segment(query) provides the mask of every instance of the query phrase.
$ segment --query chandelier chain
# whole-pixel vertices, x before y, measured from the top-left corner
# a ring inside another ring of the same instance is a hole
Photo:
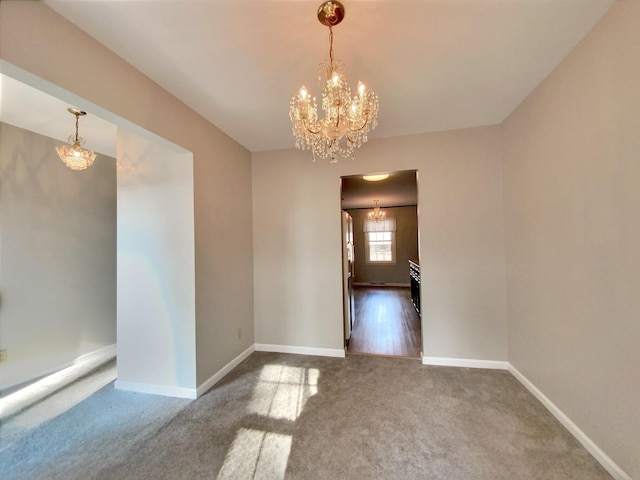
[[[75,119],[75,142],[79,142],[78,129],[79,131],[79,116],[78,114],[74,114],[76,118]]]
[[[333,45],[333,31],[331,25],[329,27],[329,40],[330,45],[329,52],[330,66],[333,71],[333,62],[334,58]]]

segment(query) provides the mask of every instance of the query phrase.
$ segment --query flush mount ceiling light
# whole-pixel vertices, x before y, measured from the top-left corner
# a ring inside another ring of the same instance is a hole
[[[374,182],[381,181],[386,179],[389,177],[389,173],[380,173],[382,174],[363,175],[363,177],[362,177],[365,181]]]
[[[368,219],[370,220],[377,221],[375,222],[380,221],[384,219],[386,214],[382,211],[378,205],[378,200],[374,200],[375,204],[374,210],[368,213]]]
[[[67,167],[73,170],[83,170],[92,165],[97,155],[91,150],[81,148],[86,141],[78,135],[78,127],[79,117],[86,115],[86,112],[75,108],[68,108],[68,111],[76,117],[75,124],[75,135],[71,135],[68,140],[70,145],[64,145],[56,148],[58,155]]]
[[[344,64],[340,61],[333,61],[333,28],[341,22],[345,15],[344,5],[337,1],[326,1],[318,9],[317,15],[319,22],[329,28],[329,59],[319,65],[319,83],[323,87],[321,106],[325,116],[319,120],[316,99],[311,96],[305,86],[301,87],[299,94],[292,97],[290,104],[290,118],[292,122],[296,148],[303,150],[308,149],[312,151],[314,162],[317,157],[329,159],[331,163],[336,163],[338,156],[353,158],[355,154],[354,150],[367,141],[368,132],[377,126],[378,99],[374,91],[366,88],[362,82],[358,82],[358,92],[353,98],[345,77]]]

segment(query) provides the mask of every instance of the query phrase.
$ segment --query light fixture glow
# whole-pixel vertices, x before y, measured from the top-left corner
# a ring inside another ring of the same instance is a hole
[[[375,182],[384,180],[388,178],[389,177],[389,173],[380,173],[382,174],[365,175],[364,174],[362,178],[366,181]]]
[[[368,213],[368,218],[369,220],[380,221],[384,219],[386,215],[386,213],[382,211],[378,205],[378,200],[374,200],[375,204],[374,210]]]
[[[321,106],[325,116],[319,120],[316,99],[311,97],[304,86],[290,101],[290,118],[292,122],[296,148],[312,150],[314,162],[316,156],[328,159],[335,164],[338,156],[354,158],[355,150],[368,140],[368,132],[377,126],[378,98],[374,91],[366,88],[362,82],[358,82],[358,92],[353,98],[345,77],[344,64],[340,61],[333,61],[333,27],[341,22],[345,14],[344,6],[338,1],[330,0],[325,2],[319,8],[317,14],[319,22],[329,28],[329,60],[321,63],[319,67],[319,77],[322,88],[322,102]]]
[[[86,115],[86,112],[75,108],[69,108],[68,111],[76,117],[75,126],[75,135],[71,135],[68,140],[70,145],[64,145],[55,148],[60,158],[69,169],[76,170],[83,170],[92,165],[97,155],[91,150],[82,148],[85,142],[83,138],[78,135],[78,127],[79,117]]]

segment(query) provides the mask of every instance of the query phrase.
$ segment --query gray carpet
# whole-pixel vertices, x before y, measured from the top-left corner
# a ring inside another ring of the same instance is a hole
[[[193,401],[117,391],[109,384],[70,409],[36,427],[22,428],[18,424],[28,425],[29,410],[10,418],[0,428],[0,477],[4,479],[319,479],[440,479],[444,480],[503,479],[612,479],[577,441],[508,372],[425,366],[414,360],[356,356],[340,359],[255,352],[199,400]]]

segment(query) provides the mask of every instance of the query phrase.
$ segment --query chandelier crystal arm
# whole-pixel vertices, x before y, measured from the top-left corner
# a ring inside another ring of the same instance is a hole
[[[365,117],[361,126],[358,128],[351,129],[351,132],[349,133],[354,133],[358,132],[362,130],[367,126],[368,122],[368,114],[364,113]]]
[[[312,130],[307,124],[306,121],[303,120],[303,124],[308,132],[314,135],[317,135],[321,133],[321,129],[317,131]]]

